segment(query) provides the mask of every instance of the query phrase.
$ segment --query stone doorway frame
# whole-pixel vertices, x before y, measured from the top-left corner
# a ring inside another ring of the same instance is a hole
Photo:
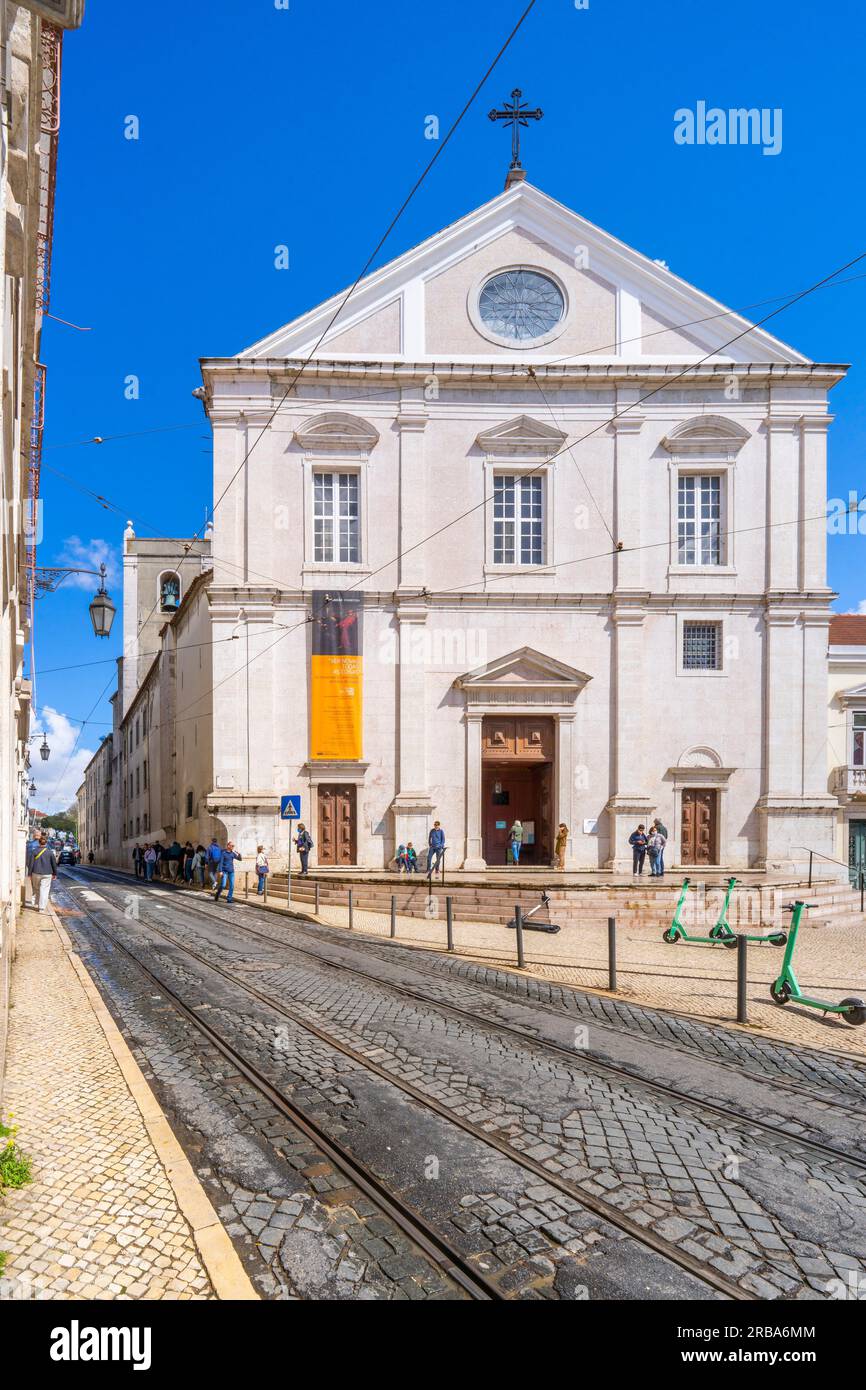
[[[574,781],[575,703],[592,677],[529,647],[521,647],[459,678],[454,685],[464,693],[465,760],[464,850],[462,868],[474,872],[488,867],[483,855],[483,808],[482,729],[484,717],[533,718],[553,718],[555,738],[553,777],[554,822],[563,821],[573,830],[575,795]],[[572,867],[573,833],[569,838],[566,868]]]

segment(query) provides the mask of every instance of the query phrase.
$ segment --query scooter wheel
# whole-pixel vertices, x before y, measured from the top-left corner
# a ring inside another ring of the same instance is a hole
[[[769,989],[774,1002],[778,1005],[782,1005],[787,1004],[791,996],[791,989],[789,984],[785,981],[777,990],[777,982],[774,982]]]
[[[675,944],[679,939],[679,934],[670,928],[668,928],[663,934],[663,940],[669,944]]]
[[[840,1001],[841,1005],[848,1006],[847,1010],[842,1016],[846,1021],[853,1026],[859,1026],[866,1023],[866,1005],[862,999],[854,997],[850,997]]]
[[[767,939],[773,946],[781,947],[785,945],[787,941],[787,934],[784,932],[779,932],[768,935]]]
[[[738,939],[736,934],[729,937],[728,936],[716,938],[721,941],[724,946],[730,949],[736,949]]]
[[[722,932],[717,924],[710,928],[708,934],[711,939],[722,939]]]

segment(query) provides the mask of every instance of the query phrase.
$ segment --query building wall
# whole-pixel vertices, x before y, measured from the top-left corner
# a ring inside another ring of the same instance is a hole
[[[862,847],[857,851],[852,844],[852,822],[857,823],[857,838],[866,836],[866,766],[855,766],[853,759],[853,717],[855,712],[866,716],[866,619],[854,619],[848,626],[859,625],[862,633],[852,633],[849,640],[831,644],[829,651],[827,765],[828,787],[839,799],[839,810],[834,857],[848,864],[853,852],[860,855],[859,863],[866,870]]]

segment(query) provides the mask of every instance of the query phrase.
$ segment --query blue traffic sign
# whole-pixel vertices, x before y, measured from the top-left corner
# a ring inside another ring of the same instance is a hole
[[[298,793],[293,795],[286,795],[281,797],[281,810],[280,814],[282,819],[299,819],[301,815],[301,797]]]

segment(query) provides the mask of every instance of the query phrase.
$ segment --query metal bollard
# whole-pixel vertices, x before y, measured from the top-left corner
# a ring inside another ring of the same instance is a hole
[[[860,877],[860,909],[862,913],[864,910],[864,891],[866,891],[866,874],[861,870]]]
[[[522,908],[516,904],[515,911],[516,938],[517,940],[517,960],[518,968],[525,968]]]
[[[318,915],[320,911],[320,885],[318,879],[315,882],[315,914]]]
[[[266,873],[263,877],[263,902],[267,905],[268,895],[268,876]]]
[[[390,936],[392,939],[396,938],[396,895],[392,894],[391,896],[390,917]]]
[[[348,889],[348,927],[351,931],[353,928],[353,914],[354,910],[353,905],[353,889]]]
[[[737,1023],[747,1023],[747,959],[748,941],[746,935],[739,935],[737,939]]]
[[[617,992],[616,942],[616,917],[608,917],[608,958],[609,986],[610,992]]]
[[[244,871],[244,891],[245,899],[249,899],[249,871]]]
[[[447,949],[450,953],[454,951],[453,928],[453,900],[451,896],[446,896],[446,903],[447,942]]]

